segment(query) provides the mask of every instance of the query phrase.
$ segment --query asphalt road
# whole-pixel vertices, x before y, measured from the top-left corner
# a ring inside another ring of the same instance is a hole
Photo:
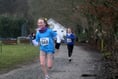
[[[56,57],[55,55],[54,62],[55,62],[53,68],[50,70],[49,74],[51,77],[51,79],[97,79],[97,78],[99,75],[99,73],[101,65],[101,56],[99,52],[88,49],[90,48],[86,48],[83,46],[75,46],[74,49],[72,57],[72,62],[68,62],[67,49],[65,45],[63,45],[62,47],[61,45],[60,51]],[[0,79],[44,79],[44,74],[43,76],[40,66],[38,58],[35,63],[34,61],[32,64],[30,64],[24,65],[20,68],[15,69],[7,73],[1,74],[0,75]]]

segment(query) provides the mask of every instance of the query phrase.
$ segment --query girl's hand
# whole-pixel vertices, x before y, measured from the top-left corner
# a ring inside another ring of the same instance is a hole
[[[36,39],[32,40],[32,42],[34,46],[38,46],[40,44],[35,40]]]

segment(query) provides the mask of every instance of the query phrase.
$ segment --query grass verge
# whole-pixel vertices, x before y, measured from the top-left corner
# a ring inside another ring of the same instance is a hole
[[[22,44],[20,45],[2,45],[2,52],[0,52],[0,73],[5,71],[8,70],[15,68],[19,65],[24,63],[33,61],[33,60],[39,56],[39,52],[38,48],[31,45]]]

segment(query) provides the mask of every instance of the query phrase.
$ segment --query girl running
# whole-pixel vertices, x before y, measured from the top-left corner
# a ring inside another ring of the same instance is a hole
[[[48,70],[49,69],[51,69],[53,65],[53,56],[55,47],[54,46],[54,40],[52,40],[56,37],[56,33],[52,31],[52,30],[48,28],[47,21],[43,20],[45,19],[40,18],[40,20],[39,18],[37,22],[38,28],[40,30],[37,31],[36,36],[36,42],[40,42],[39,43],[40,48],[39,46],[40,52],[40,62],[42,70],[45,76],[45,79],[49,79]]]
[[[55,44],[56,54],[55,52],[56,56],[59,52],[60,47],[62,40],[64,40],[63,36],[61,35],[57,32],[56,40]]]
[[[73,51],[74,44],[75,36],[72,32],[73,31],[69,28],[67,29],[66,40],[68,52],[68,58],[70,63],[72,59],[71,58]]]

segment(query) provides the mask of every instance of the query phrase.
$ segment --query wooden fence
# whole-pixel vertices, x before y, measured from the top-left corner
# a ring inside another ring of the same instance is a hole
[[[30,44],[30,40],[28,39],[20,39],[12,40],[8,39],[6,40],[2,40],[2,44],[12,45],[17,44]]]

